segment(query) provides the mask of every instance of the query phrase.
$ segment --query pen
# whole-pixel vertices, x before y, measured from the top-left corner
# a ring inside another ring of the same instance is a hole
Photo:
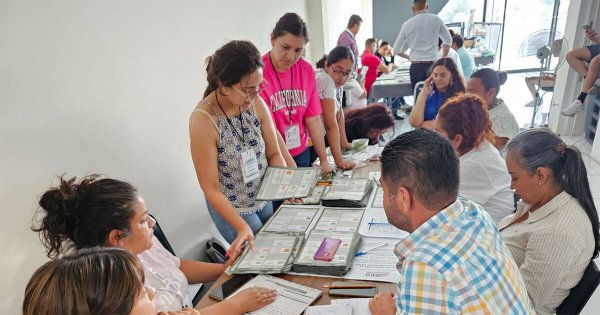
[[[375,249],[388,245],[388,243],[384,243],[368,249],[361,251],[356,253],[355,257],[364,255],[368,252]]]
[[[372,288],[376,286],[374,284],[364,283],[357,283],[347,282],[349,283],[345,283],[327,284],[322,287],[324,288],[335,289],[348,288],[346,289],[357,288]]]

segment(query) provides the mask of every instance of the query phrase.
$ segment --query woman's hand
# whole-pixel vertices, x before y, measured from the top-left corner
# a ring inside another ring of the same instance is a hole
[[[240,254],[244,247],[244,243],[252,249],[253,249],[253,245],[254,235],[252,230],[246,223],[245,226],[241,231],[238,231],[236,239],[232,242],[226,253],[226,257],[236,256]]]
[[[377,294],[374,298],[370,299],[369,304],[369,308],[372,314],[373,315],[395,315],[397,306],[396,301],[396,295],[391,292],[385,292],[383,293]]]
[[[261,308],[275,301],[277,294],[276,290],[259,287],[253,287],[242,290],[234,296],[229,299],[233,305],[237,305],[242,313],[250,312]]]
[[[291,198],[286,200],[282,203],[287,204],[303,204],[304,202],[302,198]]]
[[[431,94],[432,90],[431,88],[433,84],[433,78],[434,77],[430,76],[424,81],[424,85],[422,91],[427,95]]]
[[[590,27],[585,30],[585,32],[587,36],[590,40],[595,41],[597,35],[598,35],[596,31],[592,28]]]
[[[348,142],[348,143],[343,144],[342,147],[343,150],[349,150],[353,149],[353,144]]]
[[[201,315],[201,313],[197,310],[190,308],[184,308],[180,311],[174,311],[164,312],[160,312],[156,315]]]
[[[321,169],[321,174],[327,174],[332,172],[334,170],[330,167],[332,166],[328,162],[326,163],[321,163],[320,167]]]
[[[345,170],[349,170],[355,167],[355,163],[345,160],[342,159],[339,163],[337,162],[336,161],[336,166],[341,169]]]

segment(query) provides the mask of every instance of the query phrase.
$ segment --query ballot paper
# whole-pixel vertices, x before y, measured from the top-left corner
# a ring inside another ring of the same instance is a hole
[[[383,189],[381,186],[377,186],[372,195],[369,205],[370,208],[379,208],[383,209]]]
[[[341,307],[346,308],[347,306],[351,306],[353,315],[371,315],[369,307],[369,298],[353,298],[351,299],[337,299],[331,301],[331,305],[337,307]]]
[[[252,250],[247,246],[240,256],[228,269],[229,272],[235,274],[262,273],[280,273],[290,270],[294,259],[294,254],[302,241],[302,236],[286,235],[271,233],[258,233],[255,238],[254,243],[254,249]]]
[[[398,257],[394,253],[394,248],[400,240],[392,238],[383,238],[363,237],[358,249],[358,252],[383,244],[388,245],[369,251],[363,255],[354,257],[351,269],[342,277],[346,279],[359,280],[377,281],[393,283],[398,283],[400,280],[400,275],[396,269],[396,265],[398,261]]]
[[[256,200],[281,200],[293,198],[302,198],[311,196],[313,190],[316,185],[320,172],[320,168],[299,168],[273,167],[269,166],[267,169],[263,178]]]
[[[269,275],[258,275],[248,282],[231,296],[234,296],[244,289],[257,286],[273,289],[277,291],[277,297],[274,302],[257,310],[245,314],[262,315],[299,315],[318,298],[322,294],[321,290],[312,288]]]
[[[359,229],[359,233],[364,236],[373,237],[389,237],[393,238],[402,239],[406,238],[410,234],[407,232],[399,229],[389,223],[387,217],[383,208],[370,208],[366,209],[361,221]]]
[[[331,305],[323,305],[309,306],[305,311],[304,315],[356,315],[361,314],[353,312],[353,306],[349,304],[337,305],[329,304]]]
[[[281,233],[288,234],[290,233],[295,234],[304,234],[307,230],[319,211],[319,207],[312,206],[292,205],[282,205],[269,220],[262,229],[261,232]]]

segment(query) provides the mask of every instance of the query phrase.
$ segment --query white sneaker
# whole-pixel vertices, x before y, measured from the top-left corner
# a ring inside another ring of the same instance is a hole
[[[525,104],[525,107],[534,107],[535,103],[535,99],[532,100]],[[539,102],[538,107],[541,107],[543,103],[543,99],[540,98]]]
[[[568,106],[562,110],[561,109],[561,114],[567,116],[572,116],[579,112],[583,111],[584,110],[584,106],[580,100],[578,99],[574,101]]]

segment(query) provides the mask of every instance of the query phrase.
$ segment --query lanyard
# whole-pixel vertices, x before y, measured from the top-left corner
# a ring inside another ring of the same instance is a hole
[[[218,105],[221,110],[225,116],[228,123],[242,142],[243,145],[246,146],[245,139],[243,131],[244,127],[243,126],[243,122],[241,110],[240,111],[240,115],[238,116],[240,123],[241,129],[241,133],[239,132],[238,131],[236,127],[232,124],[231,120],[226,113],[223,108],[218,99],[218,93],[215,93],[215,97]]]
[[[165,287],[163,288],[156,288],[154,289],[160,290],[164,290],[175,294],[179,299],[183,307],[187,307],[188,306],[185,300],[186,300],[185,297],[172,281],[170,281],[165,278],[160,274],[157,272],[148,264],[142,259],[138,257],[139,260],[143,265],[145,267],[161,282],[162,282]]]
[[[280,89],[281,92],[285,91],[284,90],[282,85],[278,74],[276,69],[275,68],[273,63],[269,51],[269,59],[272,66],[278,82]],[[292,125],[292,117],[293,117],[292,113],[292,109],[291,105],[288,105],[287,98],[284,98],[285,102],[284,100],[285,105],[288,110],[288,114],[290,122],[290,125]],[[290,84],[290,92],[292,91],[293,87],[293,67],[294,66],[290,67],[290,79],[291,83]]]

